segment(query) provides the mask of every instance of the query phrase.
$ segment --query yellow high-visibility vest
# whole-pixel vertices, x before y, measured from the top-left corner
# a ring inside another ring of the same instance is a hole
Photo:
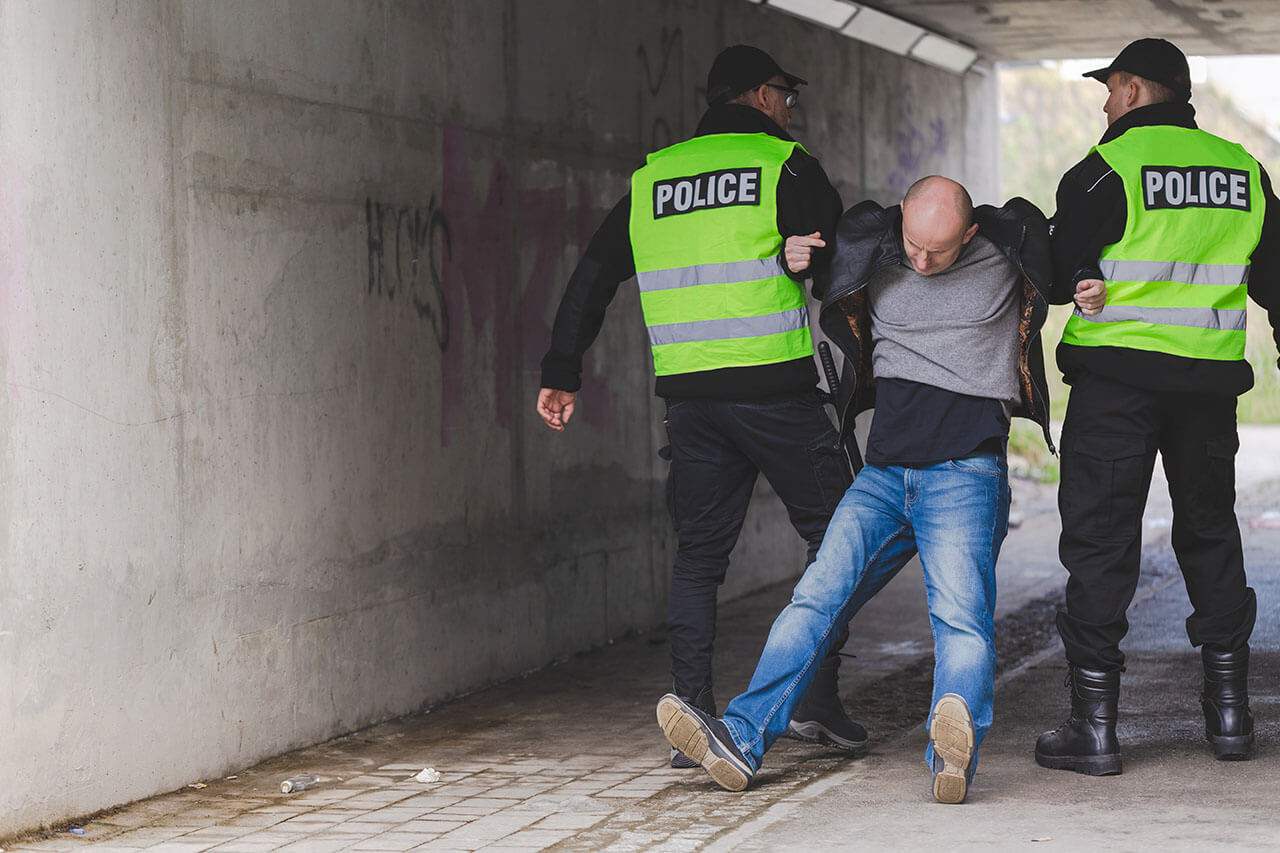
[[[1249,260],[1259,241],[1265,212],[1259,164],[1241,146],[1197,129],[1168,126],[1133,127],[1115,139],[1094,148],[1123,181],[1127,207],[1126,229],[1121,239],[1103,249],[1099,263],[1107,287],[1106,307],[1091,318],[1076,311],[1065,326],[1063,342],[1080,346],[1117,346],[1210,360],[1238,360],[1244,358]]]
[[[632,178],[630,233],[644,315],[657,376],[774,363],[812,356],[813,347],[803,289],[781,267],[782,238],[777,227],[777,187],[780,171],[799,144],[761,133],[704,135],[654,152]]]

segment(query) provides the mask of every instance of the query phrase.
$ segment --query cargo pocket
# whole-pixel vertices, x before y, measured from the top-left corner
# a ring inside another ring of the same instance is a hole
[[[1205,473],[1199,497],[1204,509],[1211,512],[1233,511],[1235,499],[1235,473],[1234,460],[1239,447],[1239,436],[1234,431],[1230,434],[1207,440],[1206,445],[1206,462]]]
[[[832,513],[843,498],[853,480],[845,454],[836,447],[837,437],[834,430],[809,447],[809,455],[815,478],[824,506],[828,514]]]
[[[668,463],[667,474],[665,485],[665,499],[668,512],[673,527],[678,533],[678,525],[675,502],[675,470],[672,461],[672,447],[668,443],[657,451],[658,456]]]
[[[1092,536],[1125,536],[1140,528],[1154,457],[1154,449],[1143,436],[1099,433],[1064,435],[1059,501],[1064,530]]]

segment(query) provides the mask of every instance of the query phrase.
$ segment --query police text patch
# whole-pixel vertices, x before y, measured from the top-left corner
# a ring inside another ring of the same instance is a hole
[[[759,188],[761,169],[757,167],[721,170],[655,182],[653,189],[653,219],[700,210],[742,205],[760,205]]]
[[[1212,166],[1143,166],[1142,171],[1143,202],[1146,209],[1179,209],[1191,207],[1234,209],[1244,211],[1250,211],[1250,184],[1248,171]]]

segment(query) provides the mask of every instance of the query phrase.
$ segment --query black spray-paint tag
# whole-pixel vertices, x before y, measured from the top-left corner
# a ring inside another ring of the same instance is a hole
[[[656,182],[653,188],[653,219],[701,210],[744,205],[759,205],[761,169],[757,167],[719,170],[692,176],[674,178]]]
[[[1250,210],[1250,184],[1248,171],[1212,166],[1173,167],[1169,166],[1143,166],[1142,171],[1143,202],[1146,209],[1180,209],[1191,207]]]

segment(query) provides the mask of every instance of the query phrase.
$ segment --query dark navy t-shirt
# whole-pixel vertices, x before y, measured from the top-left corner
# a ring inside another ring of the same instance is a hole
[[[866,463],[880,467],[895,466],[924,467],[967,456],[979,450],[1000,451],[1010,428],[1005,404],[993,399],[964,395],[905,379],[885,378],[876,380],[876,403],[865,455]]]

